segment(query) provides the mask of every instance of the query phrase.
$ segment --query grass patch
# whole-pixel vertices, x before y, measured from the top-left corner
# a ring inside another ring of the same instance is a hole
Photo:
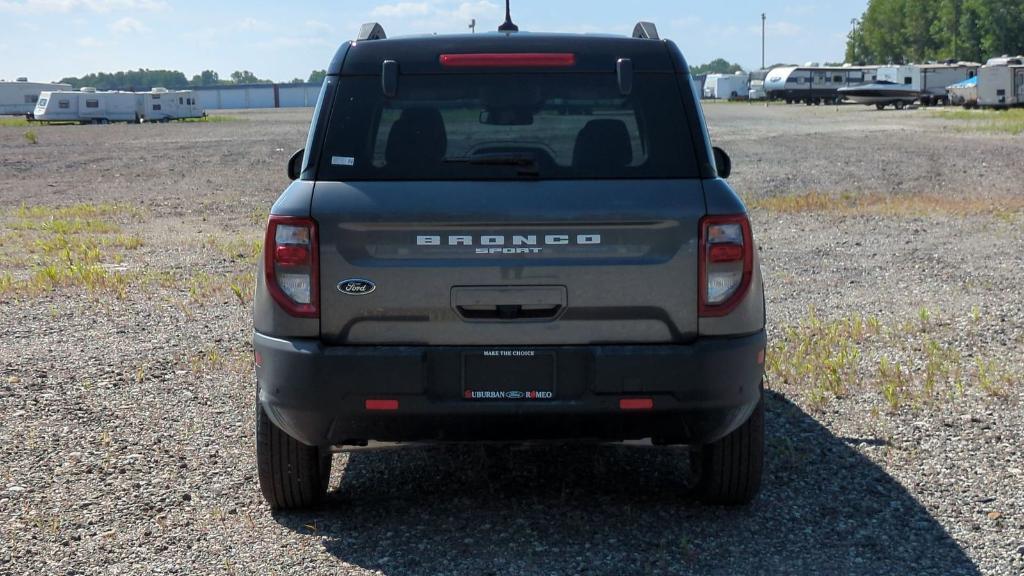
[[[1024,133],[1024,109],[1018,108],[1004,111],[986,110],[969,111],[965,110],[935,112],[936,117],[948,120],[959,121],[967,124],[957,128],[964,131],[969,131],[1018,135]]]
[[[24,127],[32,125],[26,118],[22,117],[20,118],[0,118],[0,127]]]
[[[816,213],[829,213],[843,215],[853,215],[870,214],[886,216],[909,216],[954,215],[960,216],[987,215],[1012,221],[1017,213],[1024,211],[1024,197],[985,198],[930,194],[911,194],[893,195],[872,193],[866,194],[843,193],[839,194],[829,194],[811,191],[806,193],[781,195],[753,199],[746,203],[750,209],[783,214]]]
[[[884,323],[873,317],[854,316],[828,321],[821,319],[812,308],[806,318],[796,325],[787,327],[773,340],[767,355],[766,370],[772,381],[801,392],[812,407],[821,408],[834,398],[843,398],[857,392],[875,393],[892,412],[907,407],[923,407],[959,397],[969,388],[974,388],[991,397],[1002,397],[1013,384],[1013,375],[996,362],[967,354],[942,342],[934,333],[938,321],[928,309],[919,309],[916,319]]]
[[[143,243],[141,236],[121,233],[121,222],[141,221],[144,211],[131,205],[109,203],[105,204],[79,204],[64,206],[21,206],[0,214],[0,223],[10,231],[0,238],[0,262],[8,271],[0,285],[0,295],[16,294],[33,295],[49,292],[62,287],[80,287],[88,291],[124,297],[133,278],[121,266],[126,252],[140,248]]]
[[[34,130],[27,130],[23,135],[24,139],[29,143],[33,145],[38,144],[38,136]]]

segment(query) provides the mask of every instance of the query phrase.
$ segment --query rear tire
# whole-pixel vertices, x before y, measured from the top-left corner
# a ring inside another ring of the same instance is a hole
[[[875,105],[877,110],[879,110],[880,111],[885,109],[886,108],[886,104],[885,104],[880,103]]]
[[[699,476],[697,491],[699,497],[704,503],[722,505],[742,505],[751,502],[760,490],[763,468],[765,445],[765,402],[763,391],[760,400],[748,420],[736,430],[720,440],[691,450],[691,462]]]
[[[326,494],[329,483],[331,464],[331,452],[303,444],[288,435],[274,424],[266,414],[261,404],[257,400],[256,413],[256,452],[258,479],[263,496],[273,510],[289,510],[309,508],[319,504]]]

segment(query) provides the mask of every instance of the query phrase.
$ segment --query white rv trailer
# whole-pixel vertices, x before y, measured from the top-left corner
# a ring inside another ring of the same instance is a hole
[[[33,114],[36,121],[65,121],[102,124],[113,122],[137,122],[141,119],[137,109],[137,94],[130,92],[102,92],[83,87],[82,91],[45,91],[41,93]]]
[[[703,90],[702,94],[704,99],[718,99],[717,90],[717,83],[718,79],[728,75],[717,73],[716,73],[706,75],[703,85]]]
[[[729,75],[716,75],[713,81],[709,78],[709,82],[712,82],[714,86],[712,98],[725,100],[746,99],[748,95],[749,87],[749,75],[744,72],[739,72]]]
[[[1024,57],[1003,57],[989,60],[989,62],[979,70],[978,79],[978,104],[985,108],[998,108],[1002,109],[1019,106],[1024,106]]]
[[[877,80],[902,85],[908,89],[918,93],[921,104],[926,106],[935,103],[944,104],[948,103],[946,87],[968,79],[976,75],[980,66],[976,63],[960,62],[956,63],[947,63],[915,65],[883,66],[878,68]]]
[[[0,82],[0,115],[24,115],[30,117],[36,106],[40,93],[44,91],[68,90],[72,87],[67,84],[30,82],[25,78],[19,78],[14,82]]]
[[[768,100],[782,100],[789,104],[802,102],[808,105],[827,103],[838,103],[842,99],[838,92],[839,88],[855,86],[876,81],[877,67],[844,65],[840,67],[828,66],[820,66],[814,63],[809,63],[804,66],[794,66],[774,68],[768,72],[764,84],[764,90]]]
[[[193,92],[189,90],[173,91],[162,88],[155,88],[148,92],[137,93],[137,112],[140,119],[146,122],[164,122],[181,119],[200,118],[206,115]]]

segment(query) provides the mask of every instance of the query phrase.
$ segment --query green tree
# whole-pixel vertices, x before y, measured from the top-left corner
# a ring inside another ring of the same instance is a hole
[[[724,59],[719,58],[705,64],[691,68],[691,72],[693,75],[716,74],[731,74],[743,71],[742,65],[731,63]]]
[[[848,61],[887,63],[919,62],[951,59],[984,61],[993,56],[1024,53],[1024,0],[869,0],[869,4],[859,23],[849,35],[846,54]]]
[[[194,76],[191,81],[191,84],[195,86],[208,86],[217,85],[222,83],[217,72],[212,70],[205,70],[200,74]]]
[[[258,78],[255,74],[247,70],[236,71],[231,74],[231,80],[236,84],[251,84],[272,83],[272,81]]]
[[[310,83],[321,84],[325,78],[327,74],[327,70],[313,70],[309,76],[308,81]]]

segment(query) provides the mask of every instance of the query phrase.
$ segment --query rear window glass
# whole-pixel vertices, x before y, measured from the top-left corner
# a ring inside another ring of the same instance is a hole
[[[398,95],[390,99],[383,94],[380,77],[342,77],[324,143],[318,180],[427,180],[683,178],[697,177],[698,171],[676,78],[669,74],[637,74],[631,96],[621,95],[615,74],[449,75],[400,76]]]

